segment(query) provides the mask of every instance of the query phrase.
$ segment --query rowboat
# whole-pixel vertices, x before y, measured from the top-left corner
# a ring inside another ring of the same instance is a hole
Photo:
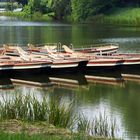
[[[73,49],[75,51],[85,53],[93,53],[99,55],[104,55],[113,54],[117,52],[119,48],[119,45],[114,43],[107,43],[109,44],[106,43],[104,44],[99,44],[87,45],[81,46],[77,48]]]
[[[65,45],[61,46],[63,47],[66,52],[67,53],[60,52],[62,53],[57,52],[53,52],[50,48],[46,46],[47,52],[49,53],[45,54],[41,54],[37,53],[38,54],[32,54],[32,52],[29,53],[28,57],[33,55],[32,60],[33,60],[37,57],[38,61],[39,59],[43,60],[46,58],[52,60],[51,69],[53,71],[67,71],[71,72],[75,69],[79,70],[81,72],[83,70],[95,70],[109,69],[115,68],[120,65],[121,65],[123,60],[117,59],[109,59],[108,56],[105,60],[105,58],[95,57],[96,55],[87,54],[79,52],[74,52],[70,54],[70,49]],[[21,48],[17,50],[20,51],[20,55],[22,56],[23,54],[26,55],[27,55]],[[40,55],[40,59],[39,57]]]
[[[61,53],[59,52],[72,53],[76,52],[83,53],[92,53],[98,55],[105,55],[112,54],[116,53],[119,47],[119,45],[114,43],[106,44],[90,45],[81,46],[77,48],[74,48],[72,44],[69,48],[68,45],[66,50],[65,48],[63,47],[67,45],[62,45],[62,47],[60,43],[58,44],[56,43],[52,44],[49,43],[42,46],[39,46],[35,47],[34,45],[30,44],[28,44],[29,49],[27,50],[30,51],[35,52],[39,52],[43,53],[48,52],[48,53],[50,52],[54,52],[54,53],[58,52]]]
[[[117,53],[113,55],[112,56],[116,58],[117,57],[118,58],[122,58],[124,60],[123,64],[123,68],[125,68],[130,69],[128,68],[132,69],[131,68],[135,69],[135,67],[136,67],[140,68],[140,53]]]
[[[129,57],[140,57],[140,53],[116,53],[111,55],[113,56],[126,57],[126,56]]]
[[[122,67],[120,66],[122,65],[124,61],[121,59],[117,59],[103,58],[98,57],[96,58],[95,56],[95,59],[90,59],[87,65],[87,71],[91,71],[89,70],[95,71],[100,70],[98,71],[111,70],[117,70]]]
[[[0,72],[16,72],[14,73],[19,72],[25,72],[27,71],[32,73],[36,71],[42,72],[41,71],[43,70],[47,70],[51,68],[51,66],[52,62],[47,62],[37,61],[33,62],[17,61],[8,61],[6,62],[0,62]]]
[[[97,52],[92,53],[91,49],[88,49],[90,52],[86,51],[83,50],[87,50],[85,49],[82,50],[84,51],[80,51],[82,49],[76,50],[72,49],[69,47],[65,45],[62,45],[60,50],[60,51],[58,51],[56,50],[57,46],[56,43],[53,47],[53,45],[46,45],[42,48],[45,50],[46,48],[46,52],[52,55],[57,55],[69,60],[71,59],[80,58],[80,59],[84,58],[89,60],[88,65],[87,63],[87,67],[88,71],[90,69],[94,70],[97,69],[99,70],[100,69],[112,68],[110,69],[115,68],[115,69],[121,66],[122,67],[128,67],[133,68],[133,66],[139,66],[140,64],[140,54],[138,53],[116,53],[118,48],[118,45],[116,44],[111,44],[107,45],[107,44],[102,47],[96,48]],[[33,47],[32,47],[32,49],[37,49]],[[93,48],[91,47],[89,48],[92,48],[93,51]],[[62,50],[63,48],[63,51],[61,51]],[[110,52],[109,50],[110,48]],[[100,50],[100,54],[99,52]],[[105,55],[106,54],[108,55]]]
[[[85,68],[88,61],[84,59],[85,60],[78,59],[66,60],[62,58],[54,59],[48,57],[48,55],[43,56],[38,54],[32,54],[25,51],[20,47],[16,46],[18,47],[6,47],[2,54],[0,58],[0,71],[22,71],[37,70],[41,71],[43,70],[52,72],[56,71],[55,72],[61,71],[66,72],[72,72],[73,70],[75,71],[79,69],[81,70]],[[10,50],[10,56],[9,53],[7,55],[7,48],[9,52]]]
[[[116,70],[122,68],[128,67],[133,68],[133,66],[140,66],[140,59],[139,54],[117,54],[103,55],[99,55],[92,53],[84,53],[79,51],[74,51],[67,46],[65,45],[60,46],[62,47],[64,51],[57,51],[56,48],[57,47],[55,43],[54,47],[53,45],[45,45],[42,50],[42,48],[35,47],[31,45],[29,45],[30,50],[29,48],[28,52],[24,51],[21,47],[15,47],[10,46],[6,47],[7,50],[3,53],[9,56],[9,53],[11,58],[16,58],[16,62],[18,58],[20,60],[18,60],[21,64],[21,61],[24,62],[25,66],[28,62],[29,64],[29,66],[34,65],[36,65],[32,63],[36,63],[38,66],[41,61],[44,65],[44,63],[47,65],[49,63],[50,70],[53,72],[71,72],[76,71],[80,72],[84,70],[92,70],[92,71],[96,70],[100,70],[102,71],[106,69],[108,70],[108,69],[112,70],[112,69]],[[10,63],[11,65],[13,64],[11,63]],[[42,63],[41,66],[43,66]]]

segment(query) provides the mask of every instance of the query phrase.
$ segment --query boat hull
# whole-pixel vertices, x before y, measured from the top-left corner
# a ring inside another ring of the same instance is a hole
[[[27,74],[33,74],[42,73],[46,73],[50,71],[51,69],[51,65],[47,64],[43,65],[45,64],[40,64],[38,65],[32,65],[26,66],[28,65],[16,66],[10,66],[0,67],[0,74],[3,75],[7,75],[8,77],[17,74],[15,75],[20,75],[20,74],[22,75],[26,73]]]
[[[97,59],[93,60],[90,60],[87,65],[87,69],[85,70],[90,71],[97,71],[112,70],[116,70],[120,69],[123,62],[124,61],[120,60],[114,59],[115,60],[107,59]]]
[[[20,63],[20,62],[16,64],[12,63],[7,64],[5,63],[6,64],[1,64],[0,67],[0,73],[3,74],[9,75],[16,74],[24,74],[24,73],[28,74],[43,73],[48,73],[46,74],[53,73],[57,73],[62,72],[60,73],[70,72],[68,73],[74,72],[78,72],[80,69],[80,72],[84,71],[86,68],[86,66],[88,62],[87,60],[75,61],[77,60],[73,61],[59,61],[61,60],[50,63],[40,62],[41,63],[37,62],[32,62]]]
[[[123,65],[122,63],[121,70],[124,71],[129,71],[129,72],[137,70],[138,72],[140,69],[140,58],[136,57],[137,58],[133,57],[130,59],[125,59]]]
[[[80,61],[76,61],[72,62],[70,61],[58,62],[54,62],[51,66],[51,73],[57,73],[55,72],[66,73],[64,72],[68,73],[67,72],[69,73],[78,72],[76,73],[80,72],[84,72],[86,70],[86,66],[88,62],[88,60],[82,60]]]

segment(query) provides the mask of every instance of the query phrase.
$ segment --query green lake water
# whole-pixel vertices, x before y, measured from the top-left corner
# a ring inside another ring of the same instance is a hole
[[[125,71],[94,73],[81,74],[43,75],[37,75],[20,77],[0,78],[0,96],[11,97],[15,92],[19,92],[21,94],[34,94],[40,99],[44,96],[48,96],[48,99],[54,98],[60,102],[69,103],[73,101],[75,108],[76,113],[83,113],[87,118],[91,119],[104,113],[108,116],[109,120],[116,119],[117,130],[116,131],[116,136],[126,139],[131,139],[136,140],[140,139],[140,78],[136,78],[130,79],[126,78],[124,74],[128,74],[140,76],[140,70],[138,69],[134,71]],[[140,52],[140,28],[138,27],[105,26],[89,24],[76,24],[58,23],[36,22],[30,22],[7,18],[5,17],[0,17],[0,44],[8,43],[23,44],[31,43],[35,44],[50,43],[56,43],[60,42],[68,45],[72,43],[76,47],[82,45],[88,45],[96,43],[119,43],[120,47],[118,52]],[[42,86],[36,86],[27,84],[26,81],[31,81],[37,83],[42,83]],[[25,80],[22,84],[16,83],[14,79]],[[72,80],[69,84],[64,80]],[[92,76],[92,80],[88,79]],[[104,78],[108,80],[100,80]],[[54,81],[55,78],[58,81]]]

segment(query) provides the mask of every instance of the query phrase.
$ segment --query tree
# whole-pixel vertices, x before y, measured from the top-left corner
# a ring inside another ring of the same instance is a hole
[[[50,5],[52,8],[52,10],[55,14],[54,18],[60,20],[61,20],[66,16],[71,14],[71,0],[51,0],[50,4],[52,5]]]
[[[96,1],[92,0],[88,0],[88,3],[87,0],[72,0],[72,15],[74,20],[77,21],[84,20],[89,16],[93,15],[95,11],[94,6],[94,2]]]
[[[41,0],[40,5],[40,12],[42,13],[46,13],[50,11],[50,9],[48,5],[48,0]]]

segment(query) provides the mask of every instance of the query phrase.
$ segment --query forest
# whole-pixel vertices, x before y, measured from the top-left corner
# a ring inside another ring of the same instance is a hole
[[[140,1],[138,0],[97,0],[16,0],[18,3],[23,5],[23,10],[26,14],[26,16],[32,15],[37,12],[38,13],[43,14],[41,15],[46,14],[50,16],[54,19],[59,20],[70,19],[73,21],[84,21],[88,19],[90,19],[94,16],[99,15],[106,14],[110,13],[113,9],[121,8],[132,7],[138,8],[140,5]]]

